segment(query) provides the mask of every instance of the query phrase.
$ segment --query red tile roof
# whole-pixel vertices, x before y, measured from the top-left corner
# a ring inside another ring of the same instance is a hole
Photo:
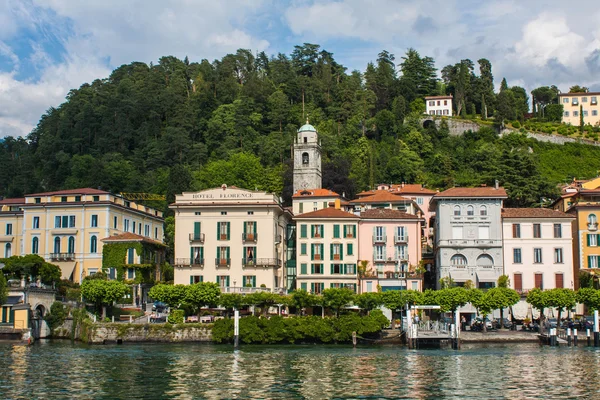
[[[574,216],[556,210],[545,208],[506,208],[502,210],[502,217],[505,218],[563,218],[574,219]]]
[[[331,207],[319,210],[298,215],[294,217],[294,219],[311,218],[309,219],[316,218],[314,219],[321,218],[330,218],[334,219],[343,218],[348,218],[359,219],[359,216]]]
[[[129,232],[125,232],[120,234],[101,239],[102,242],[145,242],[157,245],[166,246],[159,241],[154,240],[140,235]]]
[[[425,100],[434,99],[452,99],[453,97],[452,95],[449,95],[445,96],[428,96],[424,97]]]
[[[3,205],[7,205],[11,204],[12,205],[25,204],[25,198],[8,198],[6,199],[0,200],[0,204]]]
[[[31,194],[27,194],[26,197],[41,196],[64,195],[92,195],[109,194],[109,192],[103,190],[90,188],[81,188],[77,189],[60,190],[56,191],[46,192]]]
[[[442,192],[436,194],[433,198],[466,198],[470,197],[483,198],[507,198],[507,195],[505,189],[501,187],[497,189],[493,187],[483,186],[485,187],[476,187],[472,188],[460,187],[451,188]]]
[[[304,190],[299,190],[294,193],[293,198],[314,197],[341,197],[339,194],[328,189],[302,189]]]
[[[370,209],[362,211],[360,215],[361,219],[420,219],[416,216],[402,211],[390,209]]]
[[[405,184],[403,185],[392,185],[392,189],[390,191],[394,193],[409,194],[431,194],[433,195],[437,193],[436,191],[429,189],[425,188],[419,184]]]
[[[376,190],[373,195],[362,197],[358,199],[350,201],[351,204],[376,203],[389,203],[400,202],[413,201],[411,200],[396,194],[391,193],[386,190]]]

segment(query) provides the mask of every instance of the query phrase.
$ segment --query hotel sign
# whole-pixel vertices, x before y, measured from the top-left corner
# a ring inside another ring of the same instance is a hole
[[[253,197],[253,193],[204,193],[202,194],[193,194],[192,197],[194,199],[245,199]]]

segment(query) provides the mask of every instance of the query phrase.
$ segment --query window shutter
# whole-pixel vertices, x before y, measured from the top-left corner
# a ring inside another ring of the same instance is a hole
[[[383,250],[383,256],[384,260],[387,260],[387,246],[382,246]]]
[[[314,264],[311,264],[311,274],[314,274]]]
[[[522,291],[522,274],[514,274],[514,286],[515,290],[520,291]]]
[[[320,292],[322,293],[324,289],[324,283],[320,283]]]
[[[340,230],[340,226],[337,224],[335,224],[334,227],[334,232],[333,237],[335,238],[339,238]]]
[[[197,239],[199,238],[200,232],[200,222],[194,222],[194,238]]]
[[[257,223],[255,220],[253,223],[253,233],[256,234],[257,234]]]
[[[220,240],[220,222],[217,222],[217,230],[216,234],[217,236],[217,240]]]
[[[347,235],[347,225],[343,225],[343,237],[346,237]]]
[[[564,288],[564,284],[563,275],[562,273],[559,273],[555,274],[555,287],[558,288]]]
[[[190,275],[190,285],[193,284],[193,277],[194,276]]]
[[[320,229],[321,237],[324,238],[325,236],[324,225],[320,225],[321,228]]]
[[[313,292],[314,294],[315,290],[315,283],[311,283],[311,292]]]
[[[324,260],[324,244],[319,244],[321,245],[317,245],[320,247],[320,251],[321,259]]]
[[[306,275],[307,273],[307,265],[306,263],[302,263],[301,266],[301,273],[302,275]]]
[[[592,268],[592,256],[588,256],[588,268]]]
[[[243,233],[246,234],[247,234],[247,222],[243,222]]]
[[[330,264],[330,274],[333,275],[334,273],[334,265],[332,264]]]
[[[340,256],[340,260],[343,260],[343,246],[341,243],[339,246]]]
[[[226,278],[226,287],[229,287],[230,285],[230,278],[228,275]]]
[[[352,243],[348,243],[347,246],[347,254],[349,255],[353,255],[353,245]]]
[[[356,238],[356,225],[354,225],[352,226],[353,238]]]
[[[311,260],[314,260],[315,248],[314,249],[315,244],[311,244]]]
[[[301,290],[307,291],[307,283],[301,283]]]
[[[227,240],[230,240],[230,222],[227,222]]]
[[[194,248],[192,247],[190,247],[190,263],[193,263],[194,255]]]
[[[230,259],[230,247],[226,247],[226,251],[227,259]]]
[[[383,228],[383,237],[385,241],[387,240],[386,235],[387,237],[386,233],[386,229],[387,230],[385,226]]]
[[[203,275],[200,275],[199,277],[199,281],[202,282],[203,282]]]
[[[216,282],[219,286],[220,284],[220,276],[217,275],[216,280]]]
[[[306,238],[307,236],[307,226],[306,224],[302,224],[301,227],[301,238]]]
[[[314,233],[315,235],[314,230],[315,226],[311,224],[311,238],[314,238]]]
[[[323,207],[324,209],[328,208],[328,205],[326,201],[323,202]]]
[[[203,260],[204,258],[204,254],[203,249],[205,248],[201,247],[200,248],[200,256]]]
[[[252,276],[252,283],[253,287],[256,287],[256,276]]]
[[[398,260],[398,246],[394,246],[395,252],[394,259],[397,260]]]
[[[333,249],[334,245],[332,244],[330,244],[330,260],[333,260],[334,251],[334,247]]]

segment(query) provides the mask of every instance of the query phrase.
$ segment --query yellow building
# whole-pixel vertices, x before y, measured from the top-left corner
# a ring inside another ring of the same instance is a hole
[[[600,98],[600,92],[590,92],[586,93],[563,93],[559,94],[559,101],[563,106],[563,113],[562,122],[577,126],[580,126],[580,113],[583,112],[583,116],[584,124],[596,125],[600,123],[600,107],[598,103],[598,98]]]
[[[86,276],[102,270],[102,239],[125,232],[129,232],[161,242],[163,241],[163,217],[161,212],[125,199],[121,196],[97,189],[83,188],[25,195],[24,199],[8,199],[0,201],[1,210],[0,215],[0,242],[4,256],[34,254],[40,255],[48,262],[58,265],[61,269],[63,278],[79,283]]]
[[[579,288],[579,271],[585,271],[593,273],[600,272],[600,231],[598,231],[598,217],[600,217],[600,177],[586,181],[575,181],[570,185],[563,189],[563,194],[554,204],[554,208],[573,215],[577,218],[572,225],[573,233],[573,247],[575,288]]]

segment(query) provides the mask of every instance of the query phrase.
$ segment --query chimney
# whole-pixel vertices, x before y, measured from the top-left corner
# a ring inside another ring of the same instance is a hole
[[[499,189],[499,182],[496,178],[495,183],[495,189]]]

